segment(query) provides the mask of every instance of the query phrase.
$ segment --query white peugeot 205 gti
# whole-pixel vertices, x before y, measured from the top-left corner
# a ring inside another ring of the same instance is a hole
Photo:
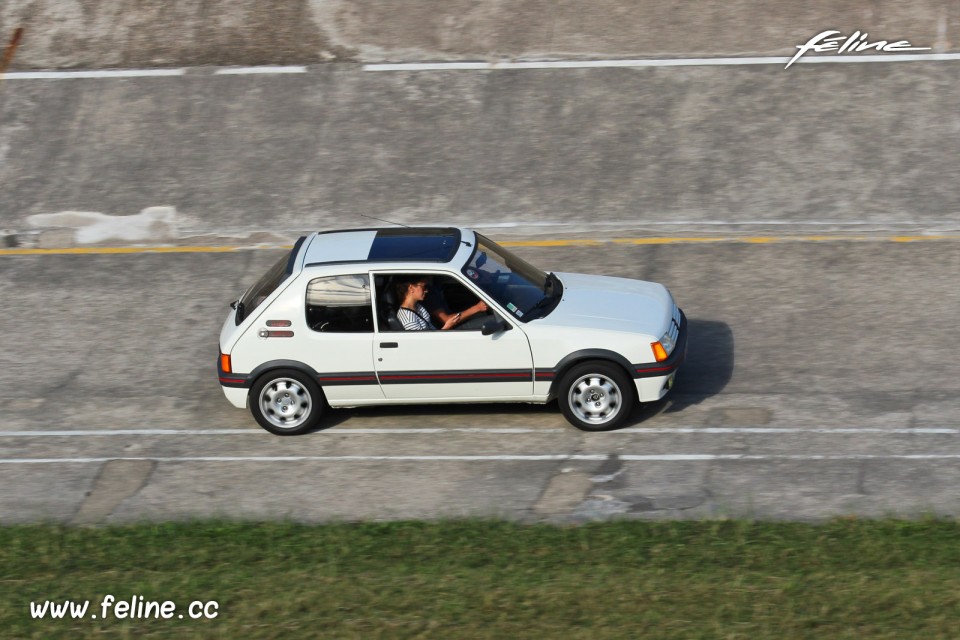
[[[665,397],[686,354],[687,320],[662,284],[623,278],[542,271],[480,234],[464,228],[404,227],[317,232],[300,238],[296,245],[234,303],[220,333],[219,381],[228,400],[237,408],[249,407],[258,424],[277,435],[301,434],[315,429],[328,408],[392,404],[506,402],[544,403],[557,399],[565,419],[582,431],[611,430],[627,420],[636,402],[652,402]]]

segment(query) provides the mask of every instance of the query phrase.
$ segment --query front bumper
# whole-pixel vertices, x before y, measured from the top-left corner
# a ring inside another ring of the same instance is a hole
[[[688,332],[688,322],[681,309],[680,314],[681,318],[676,346],[668,358],[662,362],[634,365],[633,374],[640,402],[652,402],[663,398],[672,387],[677,371],[687,356]]]

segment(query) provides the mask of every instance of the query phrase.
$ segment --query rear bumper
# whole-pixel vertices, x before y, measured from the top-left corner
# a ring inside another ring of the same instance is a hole
[[[245,374],[229,373],[223,370],[220,359],[218,358],[217,363],[218,375],[218,379],[221,386],[227,388],[239,388],[244,389],[250,386],[249,376]]]
[[[248,391],[246,388],[242,388],[222,386],[222,389],[227,400],[234,406],[238,408],[246,408],[247,404]]]
[[[245,408],[246,406],[249,383],[249,376],[242,374],[237,374],[225,372],[222,367],[221,360],[218,356],[217,361],[218,379],[222,389],[228,401],[234,406],[238,408]]]

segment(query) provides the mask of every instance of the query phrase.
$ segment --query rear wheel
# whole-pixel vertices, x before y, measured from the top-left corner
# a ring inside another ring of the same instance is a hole
[[[632,382],[618,366],[600,361],[593,361],[576,365],[564,375],[560,382],[559,391],[559,402],[562,413],[569,422],[579,429],[586,431],[603,431],[615,428],[623,423],[629,417],[635,402],[635,394]]]
[[[250,410],[257,422],[266,430],[277,435],[298,435],[312,430],[318,425],[326,405],[321,389],[310,377],[300,371],[289,369],[279,369],[266,373],[257,380],[250,392]]]

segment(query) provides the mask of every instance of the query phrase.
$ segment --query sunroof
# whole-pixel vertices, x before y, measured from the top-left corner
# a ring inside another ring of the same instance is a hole
[[[457,251],[460,235],[458,229],[412,229],[404,228],[379,230],[371,246],[367,260],[384,261],[427,261],[448,262]]]

